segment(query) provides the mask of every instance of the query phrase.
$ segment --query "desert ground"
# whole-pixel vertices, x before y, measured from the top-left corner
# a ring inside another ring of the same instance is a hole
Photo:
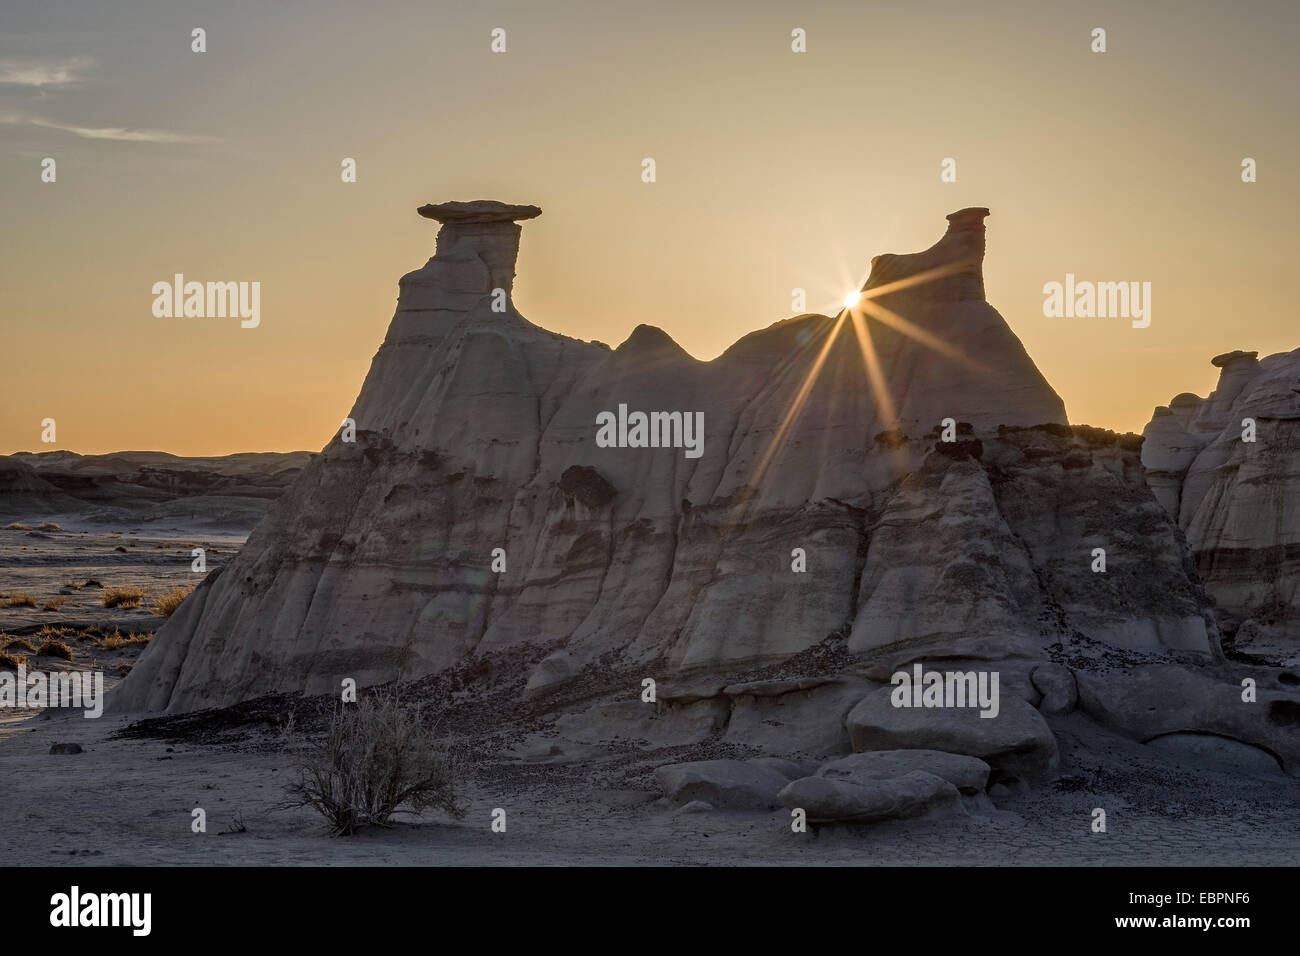
[[[995,792],[983,813],[865,825],[810,826],[807,833],[792,833],[788,811],[685,811],[666,803],[652,773],[663,762],[761,755],[715,739],[671,751],[643,749],[623,739],[576,746],[562,739],[551,716],[503,692],[480,698],[456,692],[458,674],[417,682],[402,692],[440,715],[450,748],[460,763],[465,816],[457,819],[439,810],[334,839],[313,811],[283,808],[299,744],[287,743],[280,728],[291,711],[307,734],[331,704],[320,699],[268,698],[227,709],[156,719],[107,714],[98,720],[56,711],[7,711],[0,723],[0,813],[9,824],[0,833],[0,850],[11,864],[148,865],[240,864],[397,865],[458,864],[604,865],[733,864],[858,865],[1231,865],[1300,863],[1300,782],[1268,766],[1225,766],[1219,757],[1202,766],[1111,734],[1077,714],[1051,719],[1062,750],[1063,776],[1044,788]],[[38,607],[0,607],[4,642],[64,630],[73,660],[26,654],[29,668],[101,668],[111,688],[139,654],[138,642],[107,651],[103,634],[150,634],[163,619],[148,610],[151,597],[201,577],[190,570],[190,548],[206,547],[212,568],[239,546],[240,534],[0,530],[0,592],[32,594]],[[104,589],[128,585],[146,592],[139,608],[103,608]],[[1092,810],[1107,810],[1107,833],[1091,833]],[[506,832],[494,832],[490,822],[494,808],[506,810]],[[206,811],[206,833],[191,829],[196,807]],[[50,753],[54,743],[78,743],[81,753]],[[54,598],[65,599],[56,611],[42,609]],[[617,675],[605,690],[617,696]]]

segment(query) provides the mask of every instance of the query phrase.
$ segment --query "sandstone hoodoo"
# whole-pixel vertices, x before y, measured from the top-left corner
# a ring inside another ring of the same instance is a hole
[[[1157,410],[1146,428],[1142,457],[1150,486],[1186,535],[1207,588],[1217,602],[1220,622],[1240,649],[1300,665],[1300,506],[1300,373],[1299,349],[1258,359],[1258,352],[1235,351],[1213,357],[1212,364],[1221,370],[1217,386],[1205,400],[1185,392]]]
[[[356,441],[335,437],[270,511],[235,560],[207,578],[164,627],[109,704],[120,710],[193,710],[276,692],[335,693],[344,677],[364,685],[421,678],[481,660],[522,698],[568,710],[557,726],[579,748],[609,733],[653,747],[716,738],[775,757],[830,760],[857,750],[930,749],[987,761],[999,781],[1051,779],[1061,759],[1048,724],[1076,708],[1074,673],[1128,659],[1214,668],[1222,662],[1217,625],[1177,524],[1145,485],[1136,437],[1068,425],[1063,405],[984,293],[985,208],[957,211],[937,244],[918,254],[877,256],[860,301],[835,316],[797,315],[748,334],[712,362],[696,361],[661,330],[640,326],[615,350],[552,333],[523,319],[510,295],[521,227],[539,208],[482,201],[421,207],[421,214],[442,223],[433,259],[402,278],[396,312],[351,413]],[[997,671],[1002,699],[992,719],[942,709],[896,712],[887,705],[890,674],[938,659],[942,671]],[[698,457],[681,443],[598,442],[599,416],[623,408],[703,423]],[[890,805],[927,805],[950,785],[913,779],[828,795],[827,816],[871,817]],[[783,772],[764,778],[762,802],[775,806]],[[657,703],[636,700],[644,676],[661,682]],[[1161,733],[1199,731],[1192,710]],[[1094,571],[1098,548],[1106,553],[1106,572]]]

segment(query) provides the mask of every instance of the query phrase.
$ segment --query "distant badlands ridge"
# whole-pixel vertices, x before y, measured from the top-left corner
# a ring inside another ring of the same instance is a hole
[[[100,455],[80,455],[67,450],[38,453],[22,453],[0,458],[0,516],[9,521],[63,519],[64,523],[111,527],[170,526],[187,529],[216,529],[247,532],[260,520],[270,502],[280,495],[297,477],[314,455],[308,452],[272,453],[245,453],[212,457],[183,457],[160,452],[129,451]]]

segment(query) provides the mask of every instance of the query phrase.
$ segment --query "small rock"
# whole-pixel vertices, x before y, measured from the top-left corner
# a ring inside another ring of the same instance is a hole
[[[79,754],[83,752],[83,748],[78,743],[57,742],[51,745],[49,752],[51,754]]]
[[[536,667],[530,676],[525,688],[525,698],[539,695],[573,679],[578,669],[575,660],[567,651],[558,651],[543,659]]]
[[[1051,715],[1063,715],[1073,711],[1077,703],[1077,685],[1072,671],[1063,664],[1048,662],[1037,665],[1031,673],[1031,683],[1043,696],[1037,707],[1043,713]]]
[[[711,760],[668,765],[657,768],[654,775],[670,802],[679,805],[698,800],[729,809],[770,809],[779,806],[777,795],[789,782],[790,778],[778,770],[755,761],[727,760]]]
[[[714,809],[713,805],[706,801],[698,800],[694,800],[685,804],[679,808],[678,812],[683,814],[709,812]]]

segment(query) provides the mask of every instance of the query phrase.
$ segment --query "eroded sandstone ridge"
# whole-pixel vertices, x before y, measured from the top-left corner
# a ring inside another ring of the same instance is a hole
[[[876,257],[861,305],[835,316],[801,315],[749,334],[712,362],[694,360],[661,330],[641,325],[615,350],[549,332],[524,320],[509,299],[522,220],[540,210],[485,201],[422,207],[421,213],[443,223],[434,258],[401,280],[397,311],[353,409],[356,443],[333,439],[257,528],[236,560],[210,576],[165,626],[110,703],[119,709],[183,711],[278,692],[336,693],[345,676],[365,685],[423,677],[482,660],[532,701],[568,693],[558,727],[577,748],[612,733],[666,747],[713,738],[787,757],[894,749],[928,728],[911,746],[975,756],[1006,778],[1050,780],[1060,763],[1046,718],[1088,705],[1112,729],[1149,724],[1148,700],[1118,698],[1084,679],[1120,667],[1137,680],[1151,666],[1221,668],[1219,632],[1179,528],[1144,483],[1137,438],[1068,425],[1062,404],[983,292],[986,208],[961,210],[929,251]],[[936,710],[921,718],[879,704],[892,671],[924,661],[1000,672],[1004,702],[994,721]],[[861,768],[796,787],[822,795],[828,817],[853,818],[954,796],[953,785],[921,766],[919,776],[882,791]],[[703,412],[705,445],[698,459],[671,448],[596,447],[596,416],[619,409]],[[1291,769],[1300,754],[1280,743],[1262,708],[1237,721],[1233,687],[1218,670],[1204,681],[1217,702],[1158,725],[1158,734],[1216,733],[1262,747]],[[614,673],[658,678],[662,696],[649,708],[627,687],[602,702],[590,687]],[[803,765],[722,767],[724,782],[764,777],[762,801],[776,802],[775,782],[805,777]],[[712,769],[672,776],[688,792]],[[506,571],[492,571],[495,548],[505,549]],[[1097,548],[1107,552],[1105,573],[1092,570]]]
[[[1221,370],[1217,386],[1205,400],[1185,392],[1157,410],[1144,432],[1143,461],[1152,490],[1184,531],[1205,584],[1220,608],[1220,623],[1239,649],[1294,663],[1300,662],[1300,353],[1299,349],[1258,360],[1258,352],[1235,351],[1214,357],[1212,364]]]

